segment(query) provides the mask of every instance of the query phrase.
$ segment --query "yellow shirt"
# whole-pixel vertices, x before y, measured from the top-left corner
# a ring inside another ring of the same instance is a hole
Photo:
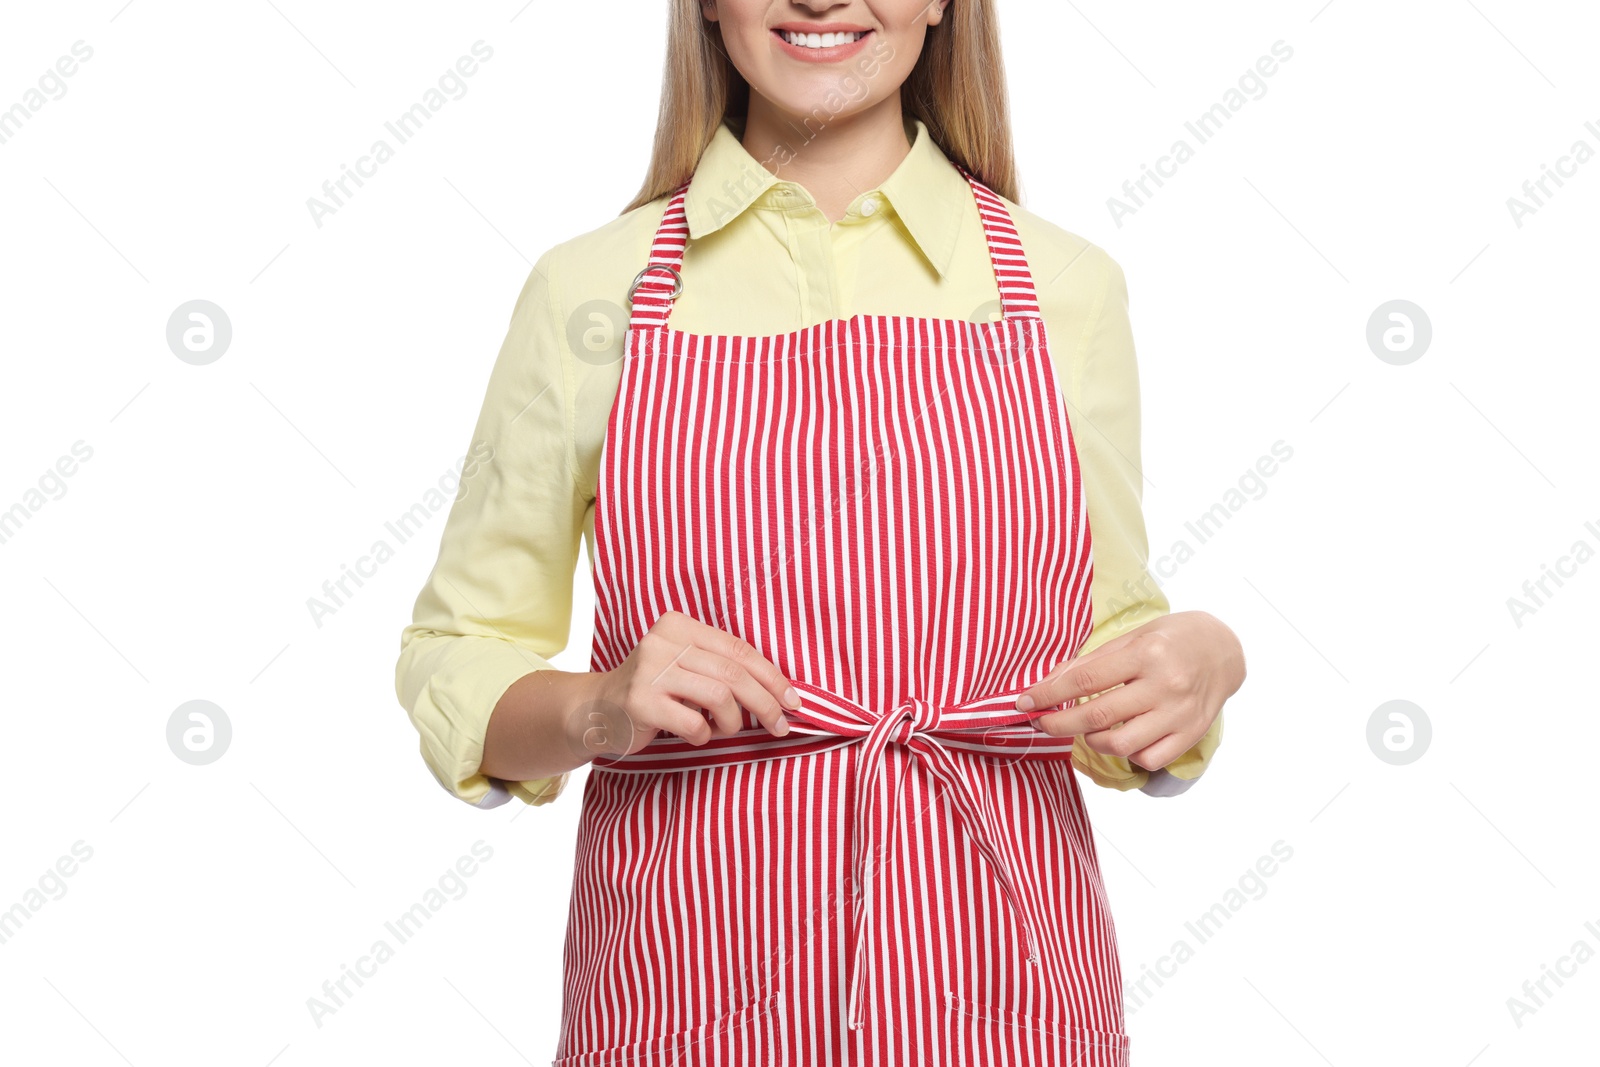
[[[512,784],[493,781],[479,771],[490,713],[511,683],[550,662],[567,644],[580,538],[593,562],[593,510],[599,454],[620,375],[629,283],[643,265],[668,198],[664,197],[545,251],[534,267],[515,305],[469,448],[460,492],[449,513],[437,561],[404,632],[396,673],[397,694],[420,735],[423,758],[441,785],[466,802],[488,807],[509,793],[535,805],[556,799],[571,773]],[[984,320],[999,314],[998,291],[972,191],[918,120],[907,121],[911,153],[879,187],[859,193],[840,222],[830,223],[803,187],[775,176],[741,146],[736,123],[720,126],[702,158],[685,199],[691,246],[682,271],[684,290],[672,309],[672,327],[694,333],[761,335],[785,333],[860,313]],[[1051,352],[1068,400],[1094,549],[1093,628],[1084,652],[1170,611],[1169,604],[1147,571],[1147,538],[1141,511],[1139,387],[1123,272],[1105,251],[1007,201],[1034,278]],[[1102,786],[1170,795],[1201,774],[1221,737],[1221,715],[1205,737],[1156,777],[1122,759],[1075,745],[1075,764]]]

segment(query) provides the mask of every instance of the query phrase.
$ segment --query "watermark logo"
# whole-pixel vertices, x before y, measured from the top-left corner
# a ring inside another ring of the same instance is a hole
[[[985,358],[989,363],[1012,364],[1022,360],[1027,350],[1024,343],[1011,343],[1013,336],[1009,330],[985,331],[996,342],[992,344],[985,343],[987,339],[983,333],[979,335],[978,342]],[[1005,321],[1003,301],[996,299],[986,301],[978,306],[969,314],[967,321],[992,326],[999,325]]]
[[[1525,181],[1521,188],[1521,196],[1508,196],[1506,205],[1514,226],[1519,229],[1525,225],[1527,219],[1544,207],[1565,184],[1563,179],[1576,177],[1580,167],[1594,159],[1597,151],[1587,139],[1579,138],[1571,146],[1568,152],[1557,159],[1554,166],[1542,163],[1540,176]],[[1600,123],[1592,121],[1585,123],[1585,131],[1600,142]]]
[[[567,318],[566,329],[569,349],[579,361],[594,366],[607,366],[622,359],[624,341],[630,320],[630,313],[617,302],[601,298],[588,300],[578,306]]]
[[[437,79],[435,86],[427,89],[417,102],[383,125],[388,137],[379,137],[369,147],[368,152],[357,158],[354,167],[341,163],[339,175],[322,183],[321,195],[307,198],[306,207],[316,228],[321,230],[327,217],[336,214],[366,182],[378,174],[380,166],[391,161],[397,153],[397,147],[409,143],[451,100],[459,100],[468,93],[467,80],[479,71],[479,63],[489,61],[494,55],[493,48],[480,39],[470,47],[471,55],[463,55]]]
[[[4,145],[13,139],[27,122],[50,102],[59,100],[67,94],[68,88],[66,80],[77,73],[81,64],[93,58],[94,50],[81,39],[72,44],[69,55],[63,55],[37,79],[37,87],[26,89],[19,102],[0,110],[0,145]]]
[[[1176,177],[1180,167],[1195,158],[1198,148],[1213,139],[1248,102],[1263,98],[1268,92],[1267,80],[1278,72],[1280,63],[1286,63],[1294,56],[1293,48],[1280,39],[1272,44],[1269,55],[1263,55],[1209,108],[1183,125],[1187,136],[1176,139],[1167,153],[1157,158],[1154,166],[1142,163],[1140,176],[1123,182],[1120,196],[1108,197],[1106,204],[1112,220],[1119,229],[1123,227],[1125,219],[1135,214],[1149,202],[1168,179]]]
[[[1374,310],[1368,320],[1366,334],[1369,347],[1380,360],[1393,365],[1405,365],[1415,362],[1423,356],[1430,346],[1432,335],[1431,321],[1425,311],[1414,302],[1397,299],[1386,302]]]
[[[1575,978],[1578,968],[1596,958],[1596,950],[1587,939],[1580,938],[1571,947],[1570,952],[1558,958],[1554,965],[1542,964],[1539,978],[1525,981],[1521,989],[1522,997],[1507,997],[1506,1006],[1517,1029],[1522,1029],[1527,1017],[1536,1014],[1565,984],[1564,979]],[[1600,942],[1600,924],[1590,921],[1585,923],[1585,931]],[[1550,989],[1552,982],[1556,990]]]
[[[327,619],[346,606],[368,579],[375,577],[380,567],[395,557],[399,548],[412,539],[434,515],[446,510],[453,499],[458,500],[466,496],[469,479],[494,458],[494,450],[487,441],[479,441],[426,491],[419,500],[395,518],[384,523],[385,535],[373,541],[367,552],[357,558],[354,564],[341,564],[341,574],[322,583],[321,596],[307,597],[306,606],[314,626],[320,630]]]
[[[166,734],[169,749],[183,762],[196,766],[208,765],[220,759],[230,747],[232,735],[231,722],[225,711],[214,703],[204,700],[192,700],[181,705],[173,711],[167,723]]]
[[[471,846],[469,855],[463,855],[436,880],[411,907],[383,925],[385,935],[376,939],[365,954],[357,957],[353,966],[341,962],[339,975],[324,982],[318,995],[309,996],[305,1002],[312,1021],[319,1030],[325,1025],[325,1020],[343,1008],[368,980],[377,975],[379,967],[395,958],[397,949],[410,941],[452,900],[459,902],[469,891],[468,882],[494,854],[493,848],[480,839]]]
[[[231,321],[221,307],[207,300],[192,300],[181,305],[173,311],[167,323],[166,333],[169,349],[182,361],[197,366],[210,364],[221,358],[229,348],[232,336]]]
[[[1374,710],[1367,723],[1367,741],[1372,752],[1383,762],[1397,766],[1408,765],[1422,758],[1430,746],[1432,735],[1431,722],[1425,711],[1419,706],[1409,701],[1397,699],[1386,702]]]
[[[0,912],[0,946],[10,942],[30,920],[50,902],[61,900],[68,892],[67,880],[76,874],[81,864],[87,862],[94,854],[93,849],[82,840],[77,840],[70,848],[70,854],[63,854],[39,876],[34,885],[25,890],[18,901]]]
[[[1520,596],[1507,597],[1506,606],[1515,625],[1520,630],[1525,619],[1541,609],[1565,583],[1562,579],[1570,579],[1576,576],[1578,568],[1596,557],[1596,548],[1586,539],[1580,538],[1572,544],[1568,553],[1557,558],[1554,565],[1542,564],[1540,576],[1523,582]],[[1585,523],[1585,528],[1600,544],[1600,526],[1593,521]]]
[[[1262,899],[1268,892],[1267,879],[1272,878],[1294,854],[1293,847],[1281,839],[1270,845],[1269,854],[1263,855],[1237,879],[1236,885],[1228,888],[1217,902],[1193,920],[1184,922],[1185,934],[1174,941],[1169,951],[1154,962],[1141,964],[1139,975],[1124,983],[1124,998],[1127,1014],[1132,1015],[1147,1004],[1157,990],[1176,975],[1181,966],[1196,957],[1198,948],[1214,940],[1250,902]]]
[[[981,323],[993,323],[1003,320],[1003,306],[1000,300],[994,299],[986,301],[975,308],[969,316],[970,321]]]
[[[76,474],[81,464],[93,457],[95,451],[84,440],[78,440],[70,447],[70,454],[60,456],[52,467],[46,469],[37,480],[35,486],[25,491],[17,502],[0,512],[0,544],[9,543],[27,522],[49,502],[58,500],[66,495],[68,488],[66,480]]]
[[[570,750],[575,757],[590,761],[600,757],[617,758],[625,756],[642,746],[639,730],[626,710],[618,703],[601,698],[584,702],[571,711],[566,732]]]
[[[1113,616],[1150,598],[1176,575],[1178,570],[1195,558],[1200,548],[1211,541],[1251,503],[1262,499],[1269,491],[1268,483],[1294,455],[1293,447],[1280,438],[1249,468],[1208,508],[1183,525],[1185,536],[1178,537],[1166,552],[1152,556],[1147,567],[1138,577],[1125,579],[1121,589],[1109,599],[1109,610]]]

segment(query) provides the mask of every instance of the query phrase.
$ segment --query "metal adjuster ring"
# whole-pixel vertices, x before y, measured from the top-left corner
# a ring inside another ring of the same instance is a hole
[[[628,300],[631,306],[636,291],[648,273],[654,270],[670,272],[674,280],[673,288],[667,298],[674,301],[681,293],[683,289],[683,281],[677,268],[667,264],[648,264],[637,274],[628,291]]]

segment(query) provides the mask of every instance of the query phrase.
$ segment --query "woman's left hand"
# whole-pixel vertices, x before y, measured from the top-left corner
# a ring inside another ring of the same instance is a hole
[[[1193,611],[1167,614],[1059,666],[1018,698],[1021,711],[1064,703],[1069,706],[1041,716],[1034,723],[1051,736],[1080,736],[1095,751],[1124,758],[1150,772],[1168,766],[1207,733],[1226,700],[1242,686],[1245,670],[1242,647],[1231,629],[1207,612]]]

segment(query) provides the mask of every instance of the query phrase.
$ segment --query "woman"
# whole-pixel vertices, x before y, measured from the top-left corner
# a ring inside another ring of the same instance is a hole
[[[473,441],[495,454],[462,489],[403,645],[396,680],[432,771],[453,794],[476,805],[556,800],[573,768],[588,763],[565,956],[561,1065],[744,1063],[1127,1063],[1115,934],[1073,765],[1104,786],[1170,795],[1200,776],[1221,736],[1220,706],[1243,682],[1243,657],[1232,631],[1206,613],[1173,614],[1144,569],[1136,376],[1121,270],[1105,253],[1018,206],[993,11],[987,0],[684,0],[674,3],[656,153],[640,196],[619,219],[546,252],[521,293]],[[566,644],[579,539],[587,539],[598,601],[590,672],[562,672],[548,662]],[[613,341],[614,314],[627,300],[627,331]]]

